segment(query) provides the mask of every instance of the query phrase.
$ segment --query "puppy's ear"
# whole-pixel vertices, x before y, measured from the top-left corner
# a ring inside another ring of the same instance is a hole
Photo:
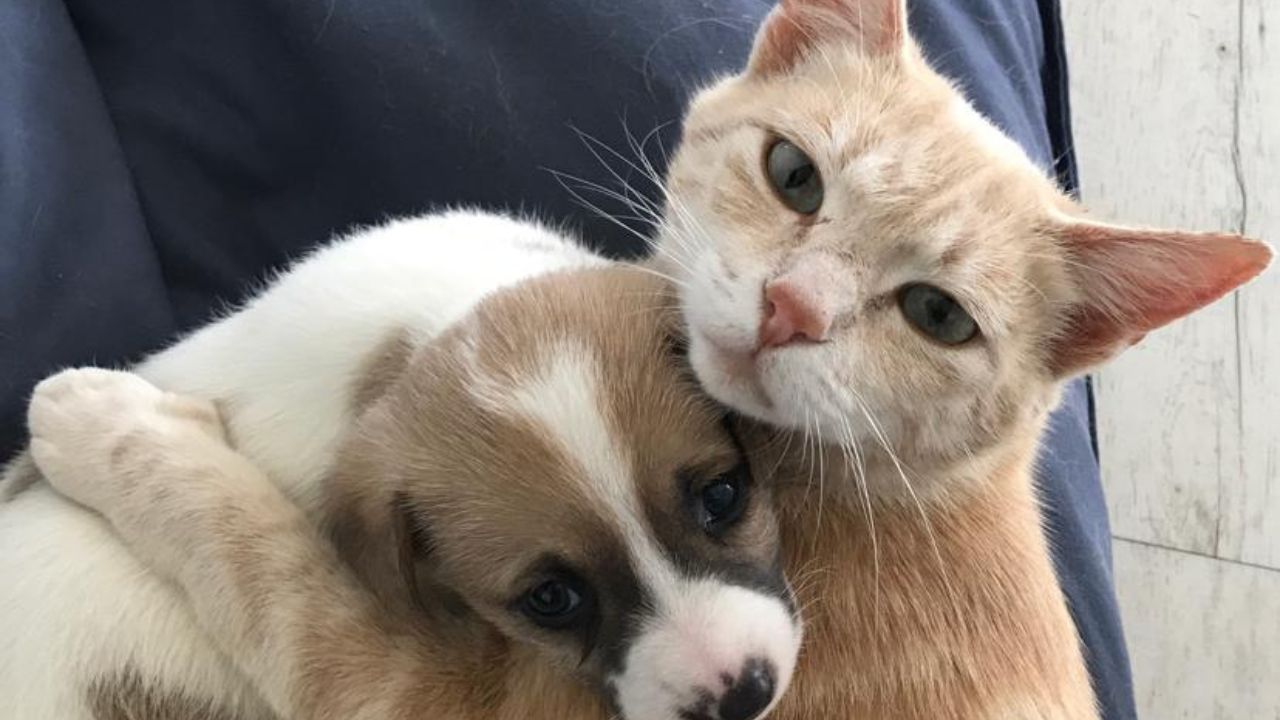
[[[390,512],[390,524],[393,528],[393,541],[397,556],[396,563],[400,579],[413,606],[420,610],[424,609],[424,594],[419,582],[420,566],[429,564],[433,548],[431,539],[425,521],[414,516],[408,498],[402,493],[395,493]]]
[[[386,605],[403,610],[409,609],[417,592],[407,586],[402,568],[404,522],[400,520],[395,500],[356,483],[344,479],[343,472],[332,483],[324,524],[330,538],[342,559],[352,570]]]
[[[434,619],[444,620],[467,615],[470,611],[463,599],[442,580],[427,514],[414,506],[405,494],[397,493],[394,498],[391,512],[398,558],[397,563],[401,585],[405,588],[410,602],[416,611]]]
[[[358,481],[343,473],[336,476],[330,487],[330,504],[325,518],[329,535],[341,558],[378,597],[388,609],[411,618],[415,622],[435,623],[465,615],[468,611],[465,602],[439,578],[434,545],[426,515],[402,492],[387,493],[366,480],[372,476],[361,471]]]

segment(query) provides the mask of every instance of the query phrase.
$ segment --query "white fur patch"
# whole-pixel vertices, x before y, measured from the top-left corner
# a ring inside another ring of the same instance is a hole
[[[663,596],[676,591],[676,575],[669,560],[655,542],[645,524],[625,442],[615,436],[604,413],[605,401],[600,388],[600,371],[594,355],[585,347],[562,343],[543,354],[543,363],[534,376],[506,392],[508,410],[538,424],[556,440],[561,450],[576,461],[585,472],[584,492],[596,498],[598,507],[610,515],[626,541],[639,575],[656,595]]]

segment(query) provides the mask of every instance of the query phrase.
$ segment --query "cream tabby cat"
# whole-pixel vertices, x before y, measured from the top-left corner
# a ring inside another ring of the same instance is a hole
[[[668,200],[658,264],[677,281],[695,372],[712,396],[764,423],[820,439],[818,453],[763,439],[776,433],[761,428],[756,463],[768,468],[782,446],[784,535],[810,634],[796,681],[775,718],[1094,718],[1096,711],[1078,641],[1045,546],[1031,472],[1041,434],[1064,381],[1112,357],[1150,331],[1225,295],[1263,270],[1272,256],[1268,246],[1233,236],[1127,229],[1090,221],[1017,146],[976,113],[954,88],[927,65],[908,33],[902,0],[794,0],[782,3],[762,28],[747,71],[704,92],[693,104],[668,175]],[[809,484],[825,488],[825,504],[814,503]]]
[[[1040,438],[1063,381],[1111,358],[1145,334],[1221,297],[1261,272],[1272,258],[1267,246],[1235,236],[1128,229],[1091,221],[1011,142],[980,116],[928,65],[907,33],[903,0],[784,0],[762,27],[748,69],[697,96],[686,119],[682,144],[670,167],[654,266],[674,279],[697,378],[714,397],[754,419],[743,423],[755,468],[774,469],[788,566],[806,616],[807,643],[790,692],[771,717],[934,720],[1083,720],[1098,717],[1075,630],[1050,564],[1030,474]],[[140,521],[128,532],[161,545],[164,525]],[[76,488],[74,461],[53,481]]]

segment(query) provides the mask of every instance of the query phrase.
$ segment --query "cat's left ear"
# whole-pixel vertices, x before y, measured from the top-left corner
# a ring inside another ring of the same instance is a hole
[[[901,53],[908,41],[906,0],[782,0],[767,17],[758,32],[748,67],[748,74],[768,75],[786,72],[800,62],[810,53],[823,46],[851,46],[870,56],[878,56]]]
[[[1143,338],[1145,334],[1212,303],[1259,275],[1269,265],[1273,254],[1269,245],[1237,235],[1151,230],[1072,220],[1063,222],[1057,232],[1067,255],[1068,269],[1077,289],[1077,299],[1066,311],[1063,332],[1052,341],[1048,358],[1051,372],[1059,378],[1081,373],[1107,360]]]

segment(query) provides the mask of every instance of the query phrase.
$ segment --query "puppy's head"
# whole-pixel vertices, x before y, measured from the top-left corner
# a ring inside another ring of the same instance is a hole
[[[721,413],[697,390],[672,339],[666,286],[638,269],[602,267],[548,276],[491,296],[469,318],[416,354],[400,377],[364,416],[338,475],[338,497],[348,497],[345,541],[382,557],[357,561],[402,570],[420,608],[449,597],[456,622],[480,621],[527,648],[539,662],[553,662],[593,682],[627,720],[746,720],[763,716],[790,682],[802,633],[782,572],[771,495],[753,473]]]

